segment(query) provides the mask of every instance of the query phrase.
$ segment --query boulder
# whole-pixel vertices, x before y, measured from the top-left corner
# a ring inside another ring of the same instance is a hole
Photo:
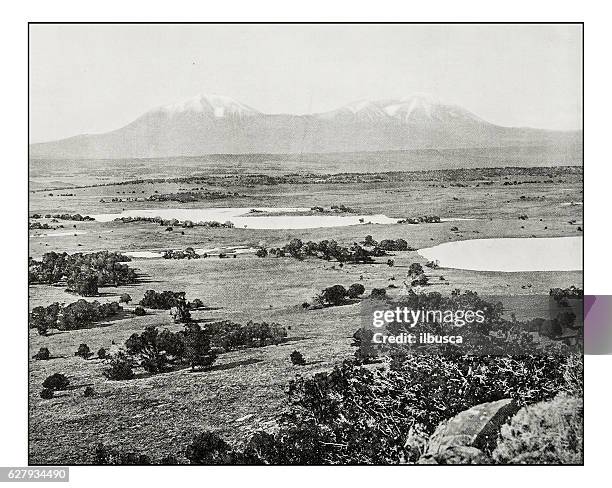
[[[440,424],[430,439],[425,453],[419,461],[419,464],[429,464],[433,461],[438,464],[486,464],[491,461],[488,455],[494,448],[502,425],[513,415],[518,411],[518,407],[512,399],[504,399],[498,401],[481,404],[464,411],[452,418]]]

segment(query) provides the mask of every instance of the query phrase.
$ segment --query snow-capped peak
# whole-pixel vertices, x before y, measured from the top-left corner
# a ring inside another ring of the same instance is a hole
[[[202,94],[181,102],[163,106],[157,110],[172,115],[188,112],[201,113],[205,113],[217,118],[232,117],[237,118],[241,118],[259,114],[258,111],[228,96],[213,94]]]
[[[352,102],[336,110],[319,114],[319,117],[328,119],[339,117],[348,117],[360,120],[399,120],[407,123],[418,122],[426,123],[431,122],[469,121],[481,121],[478,117],[470,112],[456,105],[447,104],[436,97],[425,93],[418,93],[400,99],[368,101],[370,100],[363,100]]]
[[[384,106],[384,111],[390,116],[406,122],[417,121],[431,121],[446,122],[454,120],[462,120],[481,121],[477,116],[459,106],[445,103],[438,98],[428,94],[418,93],[409,97],[403,98],[398,101],[390,103]]]

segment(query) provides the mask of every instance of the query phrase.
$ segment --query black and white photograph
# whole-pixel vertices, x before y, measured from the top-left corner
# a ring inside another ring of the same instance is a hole
[[[127,465],[378,465],[577,465],[584,465],[584,321],[583,23],[145,23],[31,22],[28,26],[28,335],[27,464],[34,466]]]

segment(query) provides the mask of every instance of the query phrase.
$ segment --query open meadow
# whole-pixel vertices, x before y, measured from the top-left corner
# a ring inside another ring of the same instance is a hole
[[[380,164],[354,163],[349,174],[338,171],[338,165],[325,161],[283,172],[273,161],[248,167],[241,157],[239,174],[220,173],[214,164],[191,179],[192,170],[176,159],[158,163],[138,180],[104,163],[70,164],[71,172],[53,170],[53,165],[31,166],[30,221],[42,224],[29,229],[29,257],[38,260],[47,252],[88,253],[103,251],[126,253],[159,253],[167,250],[214,249],[207,258],[192,259],[134,258],[126,264],[137,272],[136,283],[101,287],[95,299],[102,303],[117,301],[125,292],[133,298],[118,315],[77,330],[52,330],[45,336],[30,328],[30,358],[45,346],[50,351],[51,360],[30,360],[30,464],[88,463],[98,442],[158,458],[191,440],[195,431],[213,430],[235,445],[257,430],[274,430],[277,416],[287,403],[287,385],[296,374],[304,377],[332,369],[335,364],[353,356],[352,336],[361,323],[359,302],[316,309],[303,307],[328,286],[361,283],[367,296],[374,288],[385,288],[390,298],[400,293],[411,263],[427,264],[417,250],[455,241],[491,238],[582,237],[583,225],[583,180],[582,166],[518,168],[405,172],[387,173]],[[159,374],[150,374],[137,367],[135,379],[113,382],[102,374],[107,360],[74,356],[79,344],[87,344],[94,353],[100,348],[117,352],[129,337],[151,325],[179,332],[183,325],[174,323],[168,310],[150,310],[142,317],[132,313],[147,290],[185,291],[187,300],[201,299],[205,307],[191,311],[191,318],[203,327],[215,321],[279,323],[288,333],[280,343],[223,352],[208,369],[192,371],[189,367],[176,367]],[[299,229],[278,229],[169,225],[152,222],[88,221],[45,218],[47,214],[75,214],[95,216],[141,210],[224,208],[329,208],[342,205],[356,215],[383,215],[396,221],[427,216],[440,216],[441,222],[370,224],[366,220],[356,225]],[[425,291],[450,295],[454,289],[469,290],[504,303],[504,316],[524,320],[546,316],[550,288],[582,287],[582,270],[522,272],[476,271],[439,267],[425,270],[429,281]],[[281,247],[295,239],[310,241],[334,240],[343,247],[363,242],[368,235],[378,242],[387,239],[404,239],[412,250],[392,251],[370,263],[343,263],[311,257],[259,257],[249,250]],[[32,284],[29,289],[29,310],[56,302],[69,304],[80,298],[62,284]],[[70,386],[50,399],[40,398],[42,381],[57,371],[70,379]],[[190,193],[220,194],[214,199],[183,201],[158,199],[154,196]],[[291,364],[290,353],[299,350],[307,362],[302,366]],[[254,172],[279,179],[244,178]],[[88,398],[82,394],[85,387],[92,386],[96,394]],[[510,153],[504,160],[515,161],[520,157]],[[217,165],[228,167],[227,159]]]

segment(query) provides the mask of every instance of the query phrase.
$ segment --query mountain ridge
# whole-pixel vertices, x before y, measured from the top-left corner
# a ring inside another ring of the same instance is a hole
[[[426,94],[418,94],[399,99],[367,100],[352,102],[332,111],[302,115],[282,114],[266,114],[230,97],[212,94],[198,96],[176,103],[154,108],[123,127],[101,134],[82,134],[55,141],[30,144],[30,158],[47,158],[102,159],[111,158],[147,158],[203,155],[208,154],[246,154],[255,153],[286,154],[425,149],[446,149],[470,147],[496,147],[514,145],[549,145],[553,147],[574,146],[582,143],[582,131],[554,131],[521,127],[503,127],[486,121],[463,107],[443,102]]]

